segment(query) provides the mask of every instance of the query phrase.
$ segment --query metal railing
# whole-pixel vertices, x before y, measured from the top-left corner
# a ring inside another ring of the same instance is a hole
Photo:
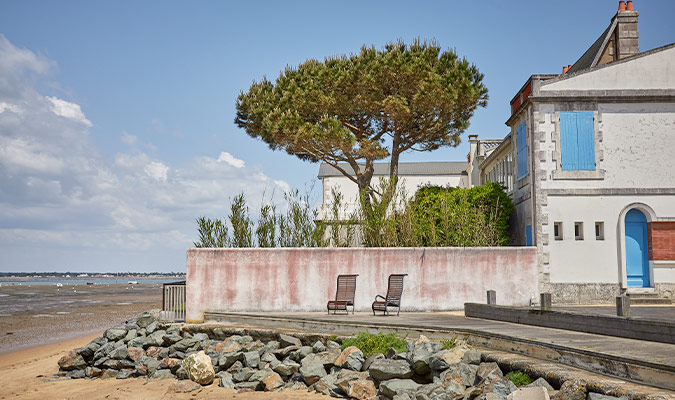
[[[186,309],[186,281],[180,281],[182,282],[164,283],[163,285],[162,302],[162,310],[160,313],[160,320],[165,321],[172,321],[176,322],[181,321],[185,321]]]

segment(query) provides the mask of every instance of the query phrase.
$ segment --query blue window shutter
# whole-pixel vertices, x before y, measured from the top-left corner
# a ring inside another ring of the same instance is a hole
[[[517,138],[516,136],[517,144],[518,168],[518,179],[520,179],[527,175],[527,154],[526,131],[526,122],[523,122],[517,129]]]
[[[526,246],[531,246],[533,245],[532,236],[532,227],[531,225],[527,225],[526,228],[525,232],[526,234]]]
[[[578,170],[595,170],[596,166],[595,162],[594,129],[593,112],[582,112],[577,114],[577,119],[576,124],[577,128],[578,162]]]
[[[560,126],[561,170],[595,170],[596,166],[595,161],[594,118],[592,112],[560,112]]]
[[[561,170],[578,170],[577,119],[577,113],[569,112],[560,112],[560,127],[561,135],[560,139],[561,153]]]

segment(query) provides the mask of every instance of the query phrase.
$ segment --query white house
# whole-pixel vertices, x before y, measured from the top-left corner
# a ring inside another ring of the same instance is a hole
[[[514,180],[510,192],[516,208],[513,220],[515,244],[536,246],[538,250],[540,291],[552,293],[555,302],[576,303],[611,299],[622,291],[655,293],[660,296],[672,297],[675,292],[675,43],[640,54],[638,48],[637,11],[620,9],[612,19],[610,25],[576,63],[559,75],[532,75],[511,102],[511,115],[507,122],[510,132],[501,144],[479,164],[481,182]]]

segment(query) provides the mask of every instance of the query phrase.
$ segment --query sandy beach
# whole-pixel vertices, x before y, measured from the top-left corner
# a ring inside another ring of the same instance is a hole
[[[53,377],[58,371],[57,361],[70,350],[83,346],[102,333],[106,328],[130,318],[145,310],[161,307],[161,284],[112,285],[80,285],[57,288],[49,285],[29,285],[3,286],[0,291],[0,318],[0,372],[1,380],[0,399],[156,399],[220,398],[257,399],[326,399],[321,395],[299,391],[267,393],[261,392],[237,393],[232,389],[219,388],[217,383],[189,393],[174,393],[170,386],[178,380],[150,380],[139,378],[120,380],[115,379],[73,380]]]
[[[304,391],[292,391],[268,393],[262,392],[237,393],[234,389],[218,388],[217,381],[196,391],[185,393],[174,393],[170,388],[172,384],[179,381],[174,379],[160,380],[148,380],[140,378],[134,378],[122,380],[113,379],[77,380],[52,378],[58,370],[57,362],[62,356],[72,349],[83,346],[98,335],[90,335],[0,355],[0,376],[2,376],[2,390],[0,390],[0,400],[9,399],[105,399],[109,400],[120,399],[158,399],[229,398],[245,400],[266,399],[325,399],[329,397]]]

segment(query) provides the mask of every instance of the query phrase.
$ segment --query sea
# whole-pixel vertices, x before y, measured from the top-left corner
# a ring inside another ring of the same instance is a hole
[[[166,283],[180,281],[182,278],[177,278],[155,278],[151,279],[133,278],[121,278],[117,279],[111,278],[102,278],[98,279],[92,278],[86,279],[88,278],[71,279],[67,278],[63,279],[50,279],[30,278],[22,279],[14,278],[10,280],[4,280],[0,279],[0,286],[10,286],[53,285],[62,284],[63,286],[74,285],[85,285],[92,282],[94,285],[113,284],[126,284],[131,281],[141,283]]]

